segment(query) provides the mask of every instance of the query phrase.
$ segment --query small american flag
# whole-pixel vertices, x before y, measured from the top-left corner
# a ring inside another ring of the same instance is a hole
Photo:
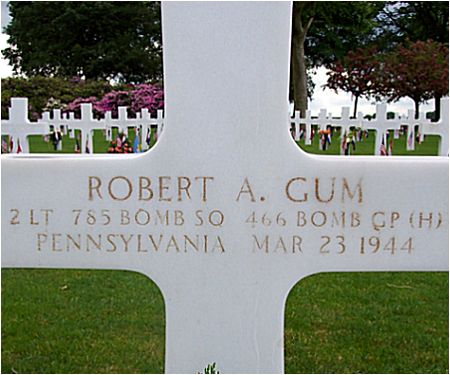
[[[381,156],[385,156],[387,155],[387,151],[385,145],[384,136],[380,147],[380,154]]]

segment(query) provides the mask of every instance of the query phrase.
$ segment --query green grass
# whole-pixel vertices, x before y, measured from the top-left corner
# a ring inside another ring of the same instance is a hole
[[[349,274],[335,273],[315,275],[300,282],[289,295],[286,310],[285,340],[286,373],[448,373],[448,273],[355,273]]]
[[[137,273],[114,271],[34,270],[7,269],[2,271],[2,373],[159,373],[163,371],[164,355],[164,305],[159,289],[147,278]],[[312,276],[298,283],[289,294],[285,316],[285,364],[287,373],[448,373],[448,273],[332,273]]]
[[[44,141],[42,136],[38,135],[33,135],[28,137],[29,139],[30,153],[74,153],[76,143],[75,138],[71,138],[67,135],[63,136],[62,143],[62,151],[55,151],[52,143]],[[94,153],[106,153],[109,145],[109,141],[106,141],[102,130],[94,130],[94,135],[93,139],[94,143]],[[128,135],[131,146],[134,142],[135,134],[133,128],[129,128]],[[150,146],[153,146],[155,142],[154,137],[154,130],[152,129]],[[117,128],[113,128],[112,134],[114,140],[117,134]],[[75,131],[76,136],[79,137],[79,131]],[[81,147],[85,147],[85,145],[80,145]]]
[[[159,373],[164,371],[164,304],[159,289],[147,278],[137,273],[114,271],[35,270],[7,269],[2,271],[2,373]],[[293,373],[448,373],[448,273],[332,273],[312,276],[298,283],[289,294],[285,316],[285,372]],[[405,151],[406,137],[394,141],[394,155],[437,155],[438,137],[429,136],[413,153]],[[44,142],[40,136],[31,136],[30,151],[38,153],[54,152],[52,145]],[[357,144],[357,154],[373,154],[374,136],[372,131],[367,141]],[[108,143],[104,140],[100,131],[95,131],[94,148],[96,152],[106,151]],[[75,141],[65,136],[62,153],[74,152]],[[316,137],[312,146],[299,145],[307,151],[321,154]],[[340,144],[335,139],[327,154],[338,153]],[[134,140],[134,132],[130,130],[130,142]],[[216,363],[220,372],[220,362]]]
[[[415,142],[415,151],[406,151],[406,136],[402,135],[399,139],[395,139],[393,143],[393,156],[405,155],[424,156],[436,156],[438,153],[439,136],[430,135],[426,136],[424,142],[420,144]],[[62,151],[54,151],[52,143],[43,142],[43,136],[35,135],[29,137],[30,153],[73,153],[75,148],[75,139],[72,139],[68,136],[63,136]],[[340,153],[340,130],[338,127],[333,136],[331,146],[325,151],[319,150],[319,137],[315,136],[311,145],[305,145],[303,140],[297,142],[299,146],[307,152],[317,154],[335,155]],[[363,141],[356,144],[356,151],[352,154],[357,155],[374,155],[375,131],[369,131],[369,137]],[[109,142],[105,140],[102,130],[94,130],[94,153],[106,153],[108,148]],[[135,134],[133,128],[129,128],[129,142],[133,144]],[[155,138],[154,130],[152,130],[151,139],[150,143],[151,147],[155,144]],[[117,129],[113,127],[113,138],[117,133]],[[391,139],[393,139],[393,133],[391,130]],[[77,136],[80,134],[76,131]]]
[[[399,139],[394,139],[393,135],[393,131],[390,131],[390,139],[393,139],[393,154],[395,156],[434,156],[438,155],[439,136],[431,135],[425,136],[424,142],[421,143],[415,142],[415,151],[406,151],[406,145],[407,139],[406,135],[399,136]],[[297,142],[302,149],[309,153],[328,155],[335,155],[340,154],[340,129],[334,131],[331,146],[325,151],[320,150],[319,143],[320,141],[318,136],[315,136],[311,145],[305,145],[303,140]],[[369,131],[369,137],[361,142],[356,142],[356,150],[352,155],[374,155],[375,141],[375,131]]]
[[[56,270],[11,270],[2,270],[2,373],[137,373],[161,373],[163,369],[164,343],[164,309],[162,297],[157,287],[143,275],[127,272]]]

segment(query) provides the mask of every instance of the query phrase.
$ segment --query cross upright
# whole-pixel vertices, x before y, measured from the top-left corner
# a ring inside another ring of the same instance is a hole
[[[41,121],[34,123],[30,122],[28,116],[28,98],[11,98],[11,106],[9,109],[9,120],[2,120],[1,125],[1,134],[7,134],[13,138],[13,148],[12,153],[17,153],[18,149],[19,142],[23,153],[29,153],[29,145],[27,137],[30,135],[44,135],[49,133],[49,124]]]
[[[386,143],[386,130],[396,130],[400,129],[400,125],[403,124],[402,120],[395,118],[396,119],[387,120],[387,108],[386,104],[376,104],[376,116],[375,120],[367,121],[364,122],[364,128],[368,130],[375,130],[376,133],[375,138],[375,155],[381,155],[381,150],[380,152],[382,142],[385,141],[385,146],[388,147]]]
[[[421,113],[420,119],[422,119],[420,131],[421,132],[420,136],[422,141],[425,134],[430,135],[436,135],[440,136],[441,142],[440,140],[438,155],[441,156],[448,156],[449,154],[449,97],[445,98],[441,98],[441,114],[440,118],[438,122],[433,122],[425,119],[423,114]]]
[[[197,373],[214,361],[222,373],[283,373],[284,307],[289,290],[302,278],[320,272],[446,270],[448,265],[448,162],[447,158],[425,158],[329,157],[309,155],[298,149],[288,130],[288,83],[290,52],[291,4],[287,2],[168,2],[162,4],[165,88],[165,111],[164,130],[156,146],[148,153],[129,156],[93,155],[46,157],[3,156],[2,203],[2,266],[131,270],[145,274],[160,287],[165,301],[166,321],[165,371],[169,373]],[[58,194],[47,194],[57,186]],[[29,223],[32,214],[36,224]]]
[[[340,136],[341,144],[348,133],[351,127],[363,127],[363,116],[362,112],[358,112],[356,118],[350,118],[350,107],[343,107],[341,111],[341,115],[340,119],[333,120],[333,126],[340,127],[340,132],[341,130]],[[345,152],[341,146],[340,149],[342,155]]]

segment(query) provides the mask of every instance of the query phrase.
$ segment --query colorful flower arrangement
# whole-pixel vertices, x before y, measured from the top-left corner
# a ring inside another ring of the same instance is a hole
[[[133,148],[130,143],[128,139],[124,133],[120,133],[117,137],[116,140],[111,141],[107,152],[109,153],[120,154],[124,154],[133,153]]]

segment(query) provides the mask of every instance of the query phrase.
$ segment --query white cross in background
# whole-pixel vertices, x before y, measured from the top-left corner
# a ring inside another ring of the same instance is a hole
[[[9,120],[2,120],[1,124],[2,130],[2,134],[8,134],[13,140],[13,150],[10,151],[17,154],[19,145],[19,143],[23,153],[29,153],[29,145],[27,137],[30,135],[45,135],[49,133],[49,124],[45,122],[31,123],[28,118],[28,98],[11,98],[11,106],[9,109]]]

